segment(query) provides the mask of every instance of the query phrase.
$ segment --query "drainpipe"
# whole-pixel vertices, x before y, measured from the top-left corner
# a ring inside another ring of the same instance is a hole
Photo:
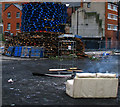
[[[118,24],[117,37],[116,37],[118,41],[119,38],[119,18],[120,12],[119,14],[120,6],[120,0],[118,3]]]
[[[78,13],[79,13],[77,9],[77,36],[78,34]]]

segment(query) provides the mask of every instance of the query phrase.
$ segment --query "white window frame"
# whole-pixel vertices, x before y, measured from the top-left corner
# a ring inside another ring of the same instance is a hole
[[[118,25],[113,25],[113,30],[117,31],[117,26]],[[114,28],[115,26],[116,28]]]
[[[119,15],[108,13],[108,19],[117,20],[118,20],[117,17]],[[113,16],[113,17],[112,18],[112,16]]]
[[[108,3],[108,9],[111,9],[111,5],[112,4]]]
[[[20,30],[20,22],[19,25],[19,29],[17,29],[17,24],[19,23],[16,23],[16,30]]]
[[[16,18],[20,18],[20,12],[18,12],[16,13]],[[19,15],[18,17],[17,15]],[[18,14],[19,13],[19,14]]]
[[[107,24],[107,31],[108,30],[112,30],[112,24]],[[108,27],[109,25],[110,27],[109,29]]]
[[[117,20],[117,15],[113,15],[113,19],[116,20]]]
[[[10,30],[11,28],[11,23],[7,23],[7,30]]]
[[[108,12],[108,19],[112,19],[111,16],[110,12],[109,14]],[[109,18],[109,16],[110,16],[110,17]]]
[[[113,10],[116,11],[117,11],[117,6],[115,5],[113,5]]]

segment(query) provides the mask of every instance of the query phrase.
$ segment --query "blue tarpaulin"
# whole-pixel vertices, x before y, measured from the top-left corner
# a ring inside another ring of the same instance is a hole
[[[75,35],[76,38],[80,38],[81,40],[82,36],[78,35]]]
[[[72,37],[75,38],[73,37],[80,38],[81,40],[82,36],[78,35],[67,34],[63,34],[63,35],[58,36],[58,38],[68,37]]]

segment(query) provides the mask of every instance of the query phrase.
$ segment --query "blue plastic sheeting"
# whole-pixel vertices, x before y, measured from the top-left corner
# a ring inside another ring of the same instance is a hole
[[[14,48],[13,46],[9,46],[9,47],[5,55],[10,56],[12,56]]]
[[[104,51],[103,56],[106,56],[110,54],[106,52],[105,52]]]
[[[75,35],[76,38],[80,38],[81,40],[82,36],[78,35]]]
[[[74,39],[75,35],[69,34],[64,34],[59,36],[58,37],[58,38],[69,37],[73,37]]]
[[[15,56],[19,56],[20,58],[22,50],[22,46],[15,46],[14,55]]]
[[[64,34],[59,36],[58,37],[58,38],[69,37],[74,38],[74,37],[82,39],[81,38],[83,37],[79,35],[68,34]]]
[[[30,55],[31,47],[25,46],[22,47],[21,57],[29,57]]]

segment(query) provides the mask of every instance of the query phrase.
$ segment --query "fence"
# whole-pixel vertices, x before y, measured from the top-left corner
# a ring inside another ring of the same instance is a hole
[[[106,41],[108,42],[104,41],[92,40],[83,40],[84,46],[85,44],[85,48],[86,52],[88,50],[117,50],[115,49],[120,50],[120,41]]]

